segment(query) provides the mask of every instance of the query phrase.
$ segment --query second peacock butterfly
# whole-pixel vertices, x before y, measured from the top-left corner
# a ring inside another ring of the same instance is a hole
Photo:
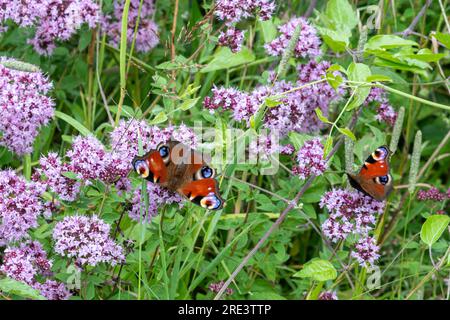
[[[387,146],[380,146],[367,158],[358,174],[354,175],[354,174],[347,173],[351,186],[365,194],[379,201],[383,201],[393,189],[393,181],[389,171],[389,159],[390,151]]]
[[[218,210],[223,207],[224,201],[220,196],[217,181],[214,179],[215,175],[215,170],[208,165],[204,160],[202,154],[177,141],[170,141],[166,143],[160,143],[156,149],[152,149],[144,155],[135,157],[132,162],[133,168],[141,177],[158,184],[174,192],[178,193],[192,202],[207,209],[214,210]]]

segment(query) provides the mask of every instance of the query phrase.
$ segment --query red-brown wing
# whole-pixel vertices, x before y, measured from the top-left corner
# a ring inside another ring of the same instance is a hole
[[[213,210],[219,209],[223,207],[223,199],[220,197],[217,182],[215,179],[209,178],[198,180],[187,183],[180,188],[178,192],[187,198],[194,203],[203,207]]]
[[[383,176],[387,175],[389,172],[389,164],[387,160],[382,160],[372,163],[366,161],[362,167],[359,173],[359,176],[365,179],[372,179],[376,177]]]

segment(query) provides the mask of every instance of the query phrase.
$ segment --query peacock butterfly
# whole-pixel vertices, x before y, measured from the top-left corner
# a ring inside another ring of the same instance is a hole
[[[393,189],[392,177],[389,173],[389,159],[390,151],[387,146],[380,146],[368,157],[357,175],[347,173],[351,186],[365,194],[379,201],[383,201]]]
[[[143,156],[138,156],[133,159],[132,164],[134,169],[141,177],[158,184],[185,197],[194,203],[210,210],[217,210],[222,208],[224,201],[220,196],[217,181],[214,179],[215,175],[215,170],[208,165],[204,160],[202,154],[198,153],[187,146],[177,141],[170,141],[166,143],[160,143],[157,148],[151,150]]]

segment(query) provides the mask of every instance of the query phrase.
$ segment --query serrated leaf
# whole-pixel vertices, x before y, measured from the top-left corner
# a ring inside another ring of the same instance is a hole
[[[184,111],[188,110],[193,107],[195,106],[198,101],[200,97],[199,97],[192,99],[188,99],[184,101],[183,102],[178,108]]]
[[[420,236],[423,242],[430,246],[437,242],[442,235],[445,230],[450,222],[450,217],[445,215],[430,215],[426,220],[422,226]]]
[[[158,113],[153,120],[149,122],[152,125],[161,123],[166,121],[168,118],[165,112],[163,111],[162,111]]]
[[[303,269],[297,272],[293,275],[294,277],[307,278],[311,278],[316,281],[326,281],[335,279],[337,276],[337,272],[331,262],[322,259],[314,258],[308,262],[304,265]]]

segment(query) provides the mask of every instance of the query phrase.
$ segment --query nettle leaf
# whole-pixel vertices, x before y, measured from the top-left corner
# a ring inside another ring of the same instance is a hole
[[[418,43],[414,41],[404,39],[401,37],[393,35],[377,35],[370,38],[365,45],[364,48],[365,52],[367,50],[385,49],[398,48],[404,46],[418,46]]]
[[[431,246],[438,241],[449,224],[450,222],[450,217],[445,215],[430,215],[426,220],[422,226],[421,233],[420,231],[420,236],[423,242],[425,242],[429,246]]]
[[[227,47],[220,47],[216,52],[212,60],[205,67],[201,69],[200,73],[205,73],[224,69],[228,69],[233,67],[252,62],[255,60],[255,56],[252,51],[245,47],[242,48],[240,52],[234,53]]]
[[[348,74],[349,80],[359,82],[367,82],[367,78],[372,75],[370,69],[367,65],[360,63],[351,63],[348,68],[347,72]],[[365,100],[369,94],[370,90],[370,86],[360,86],[354,90],[356,90],[353,96],[353,99],[347,107],[347,111],[351,110],[360,106]]]
[[[22,282],[9,278],[5,278],[0,280],[0,291],[9,294],[13,294],[25,298],[41,300],[45,300],[44,296],[40,295],[39,291]]]
[[[318,258],[314,258],[308,262],[304,265],[303,269],[297,272],[293,275],[294,277],[307,278],[311,278],[316,281],[321,281],[321,282],[335,279],[337,276],[337,272],[335,268],[332,263],[327,260],[320,259]]]

